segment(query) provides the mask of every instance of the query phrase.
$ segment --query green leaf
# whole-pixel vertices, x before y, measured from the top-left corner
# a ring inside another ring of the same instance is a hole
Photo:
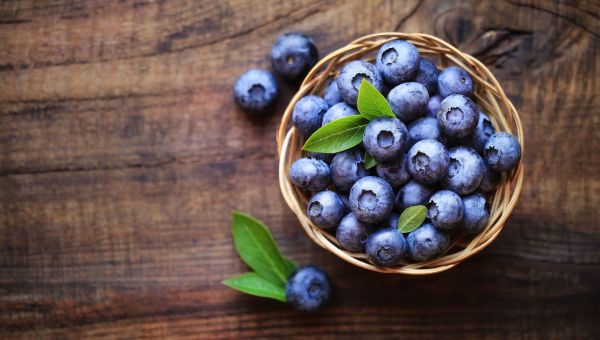
[[[241,212],[233,212],[233,235],[236,249],[242,260],[260,276],[275,285],[284,287],[287,281],[287,266],[270,232],[264,224],[260,221],[251,216]]]
[[[378,164],[376,160],[367,152],[365,152],[365,168],[368,169],[369,169],[377,165]]]
[[[286,276],[289,277],[293,271],[294,272],[297,268],[298,267],[297,265],[294,261],[289,258],[284,256],[284,262],[286,265]]]
[[[342,118],[333,121],[325,125],[320,128],[310,136],[302,148],[307,151],[325,153],[336,153],[347,150],[361,143],[363,138],[363,133],[366,126],[369,122],[366,118],[360,115],[354,115]]]
[[[244,293],[256,296],[274,299],[282,302],[286,302],[285,289],[280,286],[274,285],[257,274],[253,272],[249,272],[226,279],[222,283],[229,287]]]
[[[357,106],[360,114],[370,120],[374,118],[382,116],[395,117],[386,99],[376,88],[363,78],[361,84],[358,95]]]
[[[405,209],[400,216],[398,222],[398,228],[400,232],[404,233],[408,233],[412,231],[421,225],[425,219],[426,215],[427,209],[424,205],[418,205],[416,206],[412,206]]]

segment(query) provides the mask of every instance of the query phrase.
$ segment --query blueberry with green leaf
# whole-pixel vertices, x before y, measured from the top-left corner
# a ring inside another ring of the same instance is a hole
[[[244,293],[288,303],[298,310],[305,311],[316,311],[328,302],[331,291],[331,284],[329,278],[325,272],[319,268],[314,266],[298,267],[293,261],[283,255],[278,248],[269,230],[262,222],[247,214],[240,212],[233,212],[233,226],[232,231],[236,250],[242,259],[253,271],[226,279],[222,282],[229,287]]]

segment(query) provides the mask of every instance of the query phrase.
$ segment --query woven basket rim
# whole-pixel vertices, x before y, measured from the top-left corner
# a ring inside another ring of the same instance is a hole
[[[312,68],[287,106],[277,130],[277,147],[279,158],[279,181],[280,189],[286,203],[298,219],[305,232],[315,243],[349,263],[371,271],[394,274],[423,275],[438,273],[452,268],[485,248],[495,240],[503,228],[518,199],[523,185],[525,148],[522,123],[517,111],[492,73],[484,64],[441,39],[427,34],[417,33],[386,32],[367,35],[359,38],[324,57]],[[326,231],[314,225],[305,214],[305,208],[301,203],[304,196],[291,182],[288,176],[288,168],[299,153],[298,146],[299,134],[293,126],[287,129],[293,108],[298,100],[305,95],[320,92],[328,79],[332,78],[341,65],[375,51],[386,42],[400,39],[406,40],[414,44],[423,55],[437,55],[442,66],[452,64],[460,66],[470,74],[476,86],[476,92],[473,99],[490,115],[496,129],[513,133],[521,144],[522,156],[518,166],[508,174],[503,174],[502,179],[491,200],[490,217],[488,225],[465,245],[460,244],[466,236],[457,237],[449,249],[461,249],[428,261],[403,264],[399,267],[385,268],[375,266],[368,262],[364,254],[351,253],[339,247],[335,238]]]

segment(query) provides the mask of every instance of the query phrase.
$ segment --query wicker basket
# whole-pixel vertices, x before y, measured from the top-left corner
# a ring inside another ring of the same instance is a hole
[[[334,236],[312,224],[304,212],[309,198],[292,184],[288,176],[289,167],[294,160],[300,158],[302,143],[296,130],[292,127],[287,130],[293,108],[298,100],[308,94],[322,94],[326,85],[334,78],[345,63],[360,58],[371,61],[380,46],[392,40],[403,39],[415,45],[423,56],[430,58],[440,66],[444,67],[450,64],[458,65],[467,71],[473,79],[475,84],[474,100],[489,114],[496,129],[513,133],[518,138],[524,154],[523,130],[518,113],[491,72],[481,62],[439,38],[424,34],[396,33],[380,33],[362,37],[333,52],[321,60],[309,73],[286,109],[278,129],[277,140],[279,159],[279,178],[280,188],[285,200],[310,238],[319,245],[346,261],[362,268],[383,273],[418,275],[438,273],[451,268],[485,248],[498,236],[518,199],[523,184],[523,157],[515,170],[503,175],[496,192],[488,197],[491,207],[489,223],[484,230],[475,236],[459,235],[452,240],[452,245],[443,256],[427,261],[416,263],[404,263],[397,267],[391,268],[377,267],[367,262],[365,254],[348,252],[340,248]]]

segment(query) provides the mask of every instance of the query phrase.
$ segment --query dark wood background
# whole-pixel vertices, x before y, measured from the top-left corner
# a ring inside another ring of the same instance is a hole
[[[599,337],[600,333],[600,57],[600,4],[596,1],[269,1],[97,1],[2,1],[0,5],[0,337],[29,338],[52,337],[165,337],[232,338],[265,337],[431,338],[440,337],[555,339]],[[311,243],[282,200],[277,184],[275,126],[295,87],[285,85],[276,110],[264,120],[251,120],[233,104],[231,89],[234,78],[249,67],[270,67],[268,55],[272,42],[282,32],[299,31],[313,35],[322,56],[367,33],[393,31],[432,33],[453,43],[489,64],[521,114],[526,132],[526,183],[519,202],[503,233],[491,247],[447,273],[424,277],[388,276],[357,269]],[[230,211],[243,209],[268,223],[283,251],[300,263],[324,266],[335,282],[335,295],[330,307],[315,315],[300,314],[280,303],[239,294],[219,283],[226,277],[247,270],[235,254],[230,233]]]

